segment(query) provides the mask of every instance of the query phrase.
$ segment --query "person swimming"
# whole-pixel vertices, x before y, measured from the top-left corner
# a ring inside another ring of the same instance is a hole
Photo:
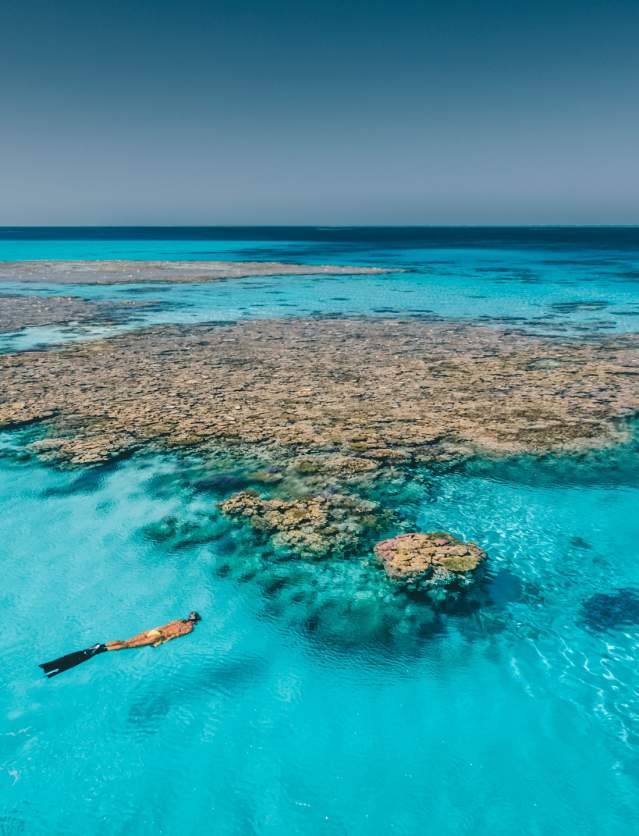
[[[96,655],[105,652],[148,646],[157,647],[166,642],[192,632],[196,623],[201,620],[201,616],[195,611],[191,611],[186,619],[178,619],[161,626],[139,633],[126,640],[118,640],[94,645],[86,649],[74,652],[45,663],[39,664],[48,679],[84,662]]]

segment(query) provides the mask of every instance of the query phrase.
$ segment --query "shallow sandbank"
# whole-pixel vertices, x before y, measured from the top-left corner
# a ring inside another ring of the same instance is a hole
[[[376,274],[389,272],[389,268],[340,265],[323,265],[271,262],[241,261],[151,261],[119,260],[35,260],[31,261],[0,261],[0,281],[59,284],[120,284],[154,282],[187,283],[213,282],[217,280],[255,276],[333,274]]]

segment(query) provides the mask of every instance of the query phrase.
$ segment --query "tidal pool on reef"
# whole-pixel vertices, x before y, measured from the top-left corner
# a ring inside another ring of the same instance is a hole
[[[247,483],[246,470],[188,455],[138,456],[106,468],[61,470],[15,455],[23,440],[20,433],[4,433],[0,473],[1,601],[6,618],[0,640],[0,662],[5,673],[0,720],[0,820],[6,833],[169,832],[214,827],[215,834],[323,833],[624,834],[638,825],[637,794],[639,782],[639,624],[601,620],[583,626],[584,608],[594,594],[639,587],[636,446],[588,457],[477,461],[412,472],[406,480],[371,485],[370,493],[423,530],[443,529],[486,548],[490,564],[482,606],[441,613],[429,621],[424,600],[394,593],[366,552],[325,566],[275,558],[268,544],[218,512],[216,503]],[[193,635],[157,649],[104,655],[49,682],[42,677],[36,663],[104,639],[119,638],[194,609],[204,616]]]

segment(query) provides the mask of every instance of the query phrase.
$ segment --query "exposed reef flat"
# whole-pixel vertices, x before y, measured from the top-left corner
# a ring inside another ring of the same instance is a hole
[[[43,297],[14,294],[0,294],[0,333],[14,332],[26,327],[64,324],[69,323],[86,323],[109,320],[115,318],[119,320],[129,309],[149,305],[149,302],[124,301],[95,303],[71,296],[53,296]]]
[[[240,261],[150,261],[120,260],[36,260],[32,261],[0,261],[0,281],[59,284],[110,284],[159,282],[180,283],[198,283],[254,276],[334,274],[376,274],[389,272],[388,268],[339,265],[324,265],[272,262]]]
[[[632,336],[584,341],[548,339],[464,324],[391,319],[289,319],[249,321],[228,325],[162,326],[40,353],[28,352],[0,357],[0,427],[40,421],[45,437],[34,448],[45,457],[73,463],[97,463],[146,445],[161,447],[238,443],[298,458],[301,471],[330,475],[343,472],[364,473],[377,468],[481,453],[498,454],[586,449],[617,442],[626,437],[623,419],[639,411],[639,338]]]

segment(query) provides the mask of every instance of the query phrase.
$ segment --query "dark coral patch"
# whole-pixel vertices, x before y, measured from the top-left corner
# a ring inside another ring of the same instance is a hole
[[[628,588],[620,588],[608,593],[597,593],[585,601],[582,606],[579,619],[582,626],[594,632],[605,632],[622,629],[639,625],[639,590]]]

